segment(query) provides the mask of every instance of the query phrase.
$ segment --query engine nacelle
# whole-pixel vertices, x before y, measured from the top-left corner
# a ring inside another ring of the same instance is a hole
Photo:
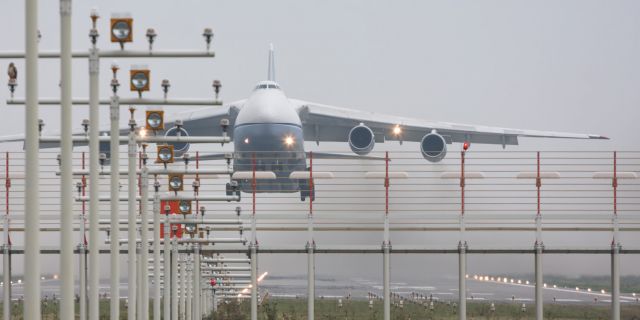
[[[434,162],[433,163],[441,161],[446,155],[447,151],[446,141],[444,137],[435,132],[432,132],[425,135],[421,140],[420,146],[421,152],[424,158],[430,162]]]
[[[190,144],[186,142],[170,142],[172,143],[167,143],[174,146],[174,155],[176,158],[180,157],[189,150],[190,146]],[[184,129],[184,127],[179,128],[174,126],[166,131],[165,136],[165,137],[172,136],[177,136],[179,131],[180,135],[181,136],[185,137],[189,136],[188,131]]]
[[[366,155],[372,151],[374,147],[375,143],[375,139],[373,131],[368,127],[363,124],[361,124],[349,130],[348,138],[348,142],[350,147],[353,152],[359,155]]]

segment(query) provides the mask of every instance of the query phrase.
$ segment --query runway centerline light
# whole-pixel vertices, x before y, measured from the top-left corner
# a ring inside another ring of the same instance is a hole
[[[128,14],[113,14],[111,18],[111,33],[111,42],[115,43],[115,42],[119,43],[122,49],[124,49],[124,43],[131,42],[133,41],[133,34],[132,30],[133,20]]]
[[[173,145],[158,145],[157,148],[157,162],[166,164],[169,163],[173,163],[174,161],[174,154]]]
[[[183,175],[181,174],[169,174],[169,183],[168,183],[170,191],[179,192],[177,191],[182,191],[184,188],[183,179]]]
[[[146,113],[145,129],[150,130],[156,131],[165,129],[164,128],[164,111],[160,110],[147,110]]]

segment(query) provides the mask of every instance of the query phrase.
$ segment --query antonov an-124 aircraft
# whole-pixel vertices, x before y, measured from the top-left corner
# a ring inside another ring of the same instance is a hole
[[[181,135],[196,136],[218,136],[223,134],[223,127],[219,125],[223,119],[228,119],[227,133],[232,139],[234,146],[233,167],[235,172],[259,171],[275,173],[275,179],[257,181],[254,191],[277,193],[300,192],[301,199],[314,198],[313,189],[309,187],[309,176],[291,174],[308,171],[307,162],[309,154],[304,149],[304,141],[327,142],[346,142],[354,154],[331,154],[313,151],[313,159],[381,159],[367,156],[373,150],[375,143],[382,143],[388,140],[418,142],[422,156],[429,162],[439,162],[446,156],[448,144],[457,143],[476,144],[517,145],[520,137],[583,139],[608,139],[600,135],[513,129],[441,122],[433,122],[325,105],[289,98],[275,80],[274,53],[272,45],[269,53],[268,80],[259,82],[247,99],[237,101],[221,107],[209,107],[194,111],[174,114],[164,124],[170,128],[163,134],[176,135],[179,130]],[[253,191],[252,180],[237,180],[237,185],[227,184],[227,194]],[[173,145],[177,156],[188,151],[189,144],[179,143]],[[200,155],[200,160],[215,159],[224,159],[224,154]],[[109,152],[108,143],[101,143],[101,152]],[[175,120],[182,120],[183,124],[176,131]]]
[[[291,173],[308,170],[307,163],[308,154],[304,148],[304,141],[327,142],[346,142],[355,155],[313,152],[313,158],[366,159],[376,144],[389,140],[419,142],[421,155],[429,162],[439,162],[447,155],[447,144],[457,143],[478,144],[517,145],[519,137],[586,139],[608,139],[599,135],[513,129],[440,122],[433,122],[325,105],[289,98],[275,81],[274,54],[272,45],[269,56],[268,80],[259,82],[247,99],[241,100],[222,107],[207,108],[178,115],[173,119],[183,119],[183,129],[191,136],[204,135],[210,136],[222,134],[222,129],[218,124],[223,119],[229,119],[229,134],[234,142],[234,171],[252,171],[255,160],[255,171],[272,171],[278,177],[274,180],[257,181],[256,192],[301,192],[302,201],[309,195],[313,200],[314,195],[308,193],[308,179],[292,179]],[[241,191],[252,192],[251,181],[238,181]],[[186,152],[188,145],[175,146],[177,151]],[[205,159],[222,158],[222,155],[204,155]]]

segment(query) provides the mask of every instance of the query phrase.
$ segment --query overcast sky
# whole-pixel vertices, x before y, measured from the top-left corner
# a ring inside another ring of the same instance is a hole
[[[118,45],[109,43],[108,22],[111,12],[129,12],[134,19],[134,42],[126,48],[146,49],[147,43],[144,34],[147,27],[154,27],[158,34],[154,49],[202,49],[205,45],[201,35],[204,27],[213,27],[215,34],[212,47],[216,54],[215,59],[179,60],[136,60],[118,61],[125,73],[133,63],[147,63],[152,71],[152,91],[145,97],[161,97],[160,79],[171,79],[171,97],[212,97],[212,79],[222,80],[222,100],[231,101],[246,98],[255,83],[266,78],[268,45],[273,42],[276,48],[276,78],[288,96],[315,102],[424,119],[520,128],[601,134],[613,138],[609,141],[546,141],[521,139],[524,148],[630,149],[639,148],[637,122],[640,117],[640,6],[638,1],[347,1],[115,1],[75,1],[73,7],[73,51],[88,50],[89,10],[96,6],[103,17],[99,20],[99,48],[115,49]],[[1,32],[0,50],[24,50],[24,9],[21,1],[3,1],[0,16],[4,26]],[[41,50],[59,50],[59,1],[40,1],[39,23],[42,33]],[[0,135],[23,133],[23,111],[18,107],[5,105],[8,89],[0,91]],[[58,97],[59,65],[57,60],[40,61],[40,97]],[[76,60],[73,65],[74,97],[88,97],[87,60]],[[59,108],[42,106],[41,115],[51,132],[59,129]],[[101,97],[108,97],[111,60],[104,59],[101,66]],[[20,74],[16,97],[24,97],[24,63],[17,59]],[[74,110],[74,128],[88,115],[86,106]],[[594,267],[579,266],[585,272],[607,272],[607,263],[603,262]],[[0,68],[3,78],[9,61],[1,61]],[[106,106],[102,111],[102,120],[109,119]],[[121,90],[123,96],[135,96],[126,90]]]

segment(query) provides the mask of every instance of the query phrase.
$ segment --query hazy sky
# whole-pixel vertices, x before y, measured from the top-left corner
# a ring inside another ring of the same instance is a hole
[[[73,51],[88,50],[91,7],[97,7],[102,17],[99,21],[99,48],[116,50],[117,44],[108,43],[108,20],[112,12],[130,12],[134,20],[134,44],[127,44],[127,48],[146,49],[147,43],[144,34],[147,27],[154,27],[158,34],[154,49],[204,49],[203,28],[212,27],[215,33],[212,47],[217,57],[210,60],[135,60],[119,61],[123,71],[119,81],[126,83],[124,75],[131,64],[147,63],[152,71],[152,91],[145,97],[161,97],[160,79],[171,79],[171,97],[212,97],[212,79],[222,80],[222,100],[231,101],[246,98],[255,82],[266,78],[268,44],[274,42],[276,49],[276,77],[288,96],[328,104],[431,120],[481,124],[507,127],[602,134],[613,140],[593,142],[521,140],[526,148],[638,149],[637,121],[640,117],[640,1],[319,1],[75,1],[73,8]],[[24,9],[21,1],[6,1],[1,4],[0,19],[5,27],[1,32],[0,50],[24,50]],[[40,1],[41,50],[59,50],[59,1]],[[23,111],[18,107],[5,105],[8,89],[0,92],[0,134],[23,133]],[[40,93],[42,97],[58,97],[59,65],[57,60],[40,61]],[[74,97],[88,97],[87,60],[74,61]],[[42,107],[41,114],[51,132],[59,128],[59,108]],[[101,66],[101,97],[108,97],[111,60],[104,59]],[[20,74],[16,97],[24,97],[24,63],[17,59]],[[75,128],[88,113],[87,107],[78,107],[74,113]],[[607,266],[604,261],[596,267],[580,266],[586,272],[606,272]],[[5,78],[7,61],[1,61],[0,70]],[[103,107],[102,120],[108,120],[108,108]],[[121,89],[122,96],[133,97],[133,93]],[[560,267],[568,258],[556,262]]]

